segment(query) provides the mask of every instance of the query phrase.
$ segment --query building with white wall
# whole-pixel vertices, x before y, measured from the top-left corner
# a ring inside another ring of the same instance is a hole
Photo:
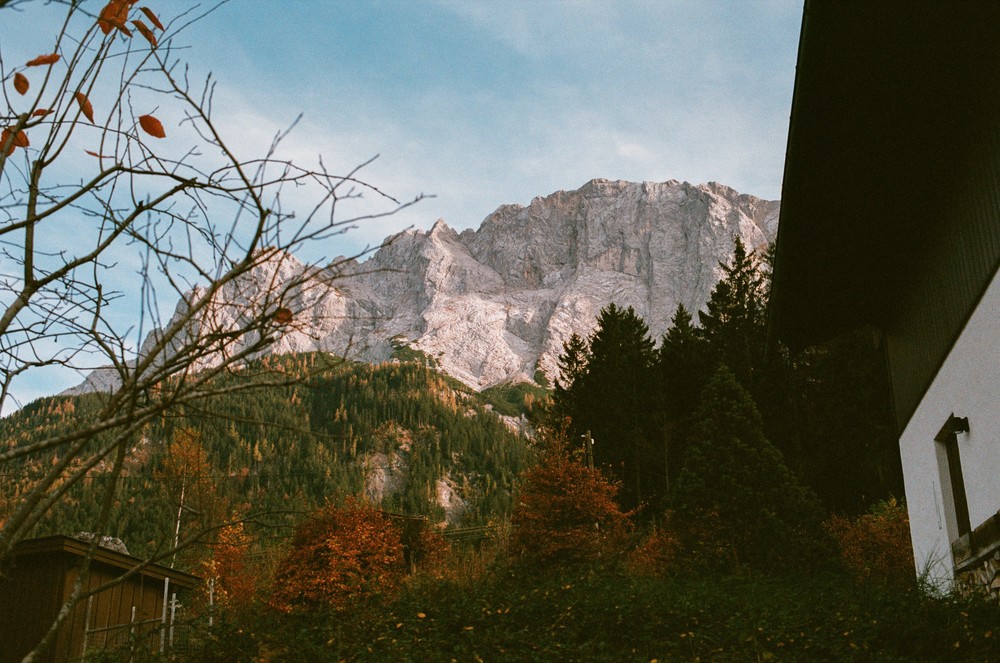
[[[879,330],[887,355],[917,570],[947,584],[958,574],[1000,587],[1000,524],[1000,170],[1000,3],[985,1],[956,3],[924,0],[902,3],[825,0],[806,0],[786,158],[772,297],[771,334],[795,349],[818,343],[848,329],[866,326]]]

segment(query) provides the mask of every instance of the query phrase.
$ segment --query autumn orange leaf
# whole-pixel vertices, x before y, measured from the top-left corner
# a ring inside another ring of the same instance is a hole
[[[140,33],[154,48],[157,46],[157,41],[152,31],[140,20],[137,19],[132,21],[132,23]]]
[[[18,93],[22,95],[26,94],[29,88],[29,82],[27,78],[22,74],[18,72],[14,76],[14,85],[15,89]]]
[[[92,123],[94,123],[94,117],[92,104],[86,96],[81,92],[75,92],[75,98],[80,106],[82,112],[87,119]]]
[[[388,517],[373,506],[349,497],[343,506],[329,505],[321,509],[296,527],[290,551],[278,568],[272,586],[271,605],[284,613],[311,611],[318,606],[342,607],[357,597],[386,595],[401,583],[405,570],[403,563],[401,531]]]
[[[27,62],[26,65],[28,67],[48,65],[55,63],[60,59],[60,55],[57,53],[53,53],[49,54],[41,55]]]
[[[17,147],[27,147],[30,145],[29,140],[25,132],[22,130],[14,134],[13,145]]]
[[[85,150],[85,153],[94,157],[102,159],[103,158],[110,158],[109,156],[100,154],[96,152],[89,150]]]
[[[155,27],[162,31],[165,29],[163,25],[152,11],[152,10],[147,7],[141,7],[140,9],[147,17],[152,22]]]
[[[32,112],[32,116],[37,117],[42,117],[54,112],[50,109],[37,109]]]
[[[165,138],[165,132],[161,122],[158,119],[151,115],[143,115],[138,118],[141,128],[148,134],[154,137],[161,138]]]
[[[9,128],[4,128],[0,135],[0,149],[10,141],[9,147],[7,148],[6,155],[11,154],[16,147],[28,147],[30,143],[27,136],[24,131],[19,131],[15,133]]]
[[[111,2],[103,8],[98,17],[98,26],[104,35],[109,34],[113,28],[113,25],[110,18],[112,13],[116,11],[115,3]]]
[[[110,33],[112,29],[117,28],[124,31],[130,36],[132,35],[124,28],[124,24],[127,19],[128,11],[128,3],[122,0],[112,0],[101,10],[98,20],[98,25],[102,32],[106,35]]]

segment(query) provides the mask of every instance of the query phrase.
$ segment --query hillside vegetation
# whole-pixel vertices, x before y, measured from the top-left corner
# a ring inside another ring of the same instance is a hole
[[[212,582],[189,599],[174,658],[193,661],[486,660],[540,661],[705,660],[991,660],[1000,656],[995,629],[1000,607],[969,588],[945,597],[915,577],[885,379],[877,343],[862,330],[796,355],[767,343],[768,263],[736,242],[736,253],[698,320],[680,306],[659,343],[631,307],[606,306],[591,337],[567,340],[551,393],[542,374],[531,384],[501,386],[479,395],[435,371],[427,357],[399,345],[396,362],[374,366],[337,362],[322,354],[264,358],[253,372],[228,374],[196,409],[188,406],[148,426],[121,481],[112,532],[141,554],[152,554],[180,538],[198,535],[175,561]],[[93,411],[102,397],[42,399],[0,423],[0,439],[17,446]],[[37,532],[72,531],[94,518],[91,490],[101,484],[101,466],[90,479],[68,493]],[[39,458],[0,477],[8,508],[49,458]],[[511,431],[498,414],[519,419],[531,438]],[[261,375],[284,384],[248,389]]]
[[[368,495],[386,510],[469,525],[504,516],[510,512],[514,482],[529,460],[527,440],[507,428],[474,392],[420,364],[411,362],[370,365],[332,361],[320,354],[265,358],[260,367],[288,380],[287,386],[226,390],[245,386],[239,373],[226,377],[218,386],[220,393],[149,426],[137,444],[140,451],[124,473],[116,500],[125,507],[116,509],[108,533],[122,539],[133,554],[147,555],[173,541],[183,485],[181,536],[235,517],[251,517],[277,528],[267,536],[281,535],[293,523],[328,500],[338,501],[349,495]],[[0,438],[6,446],[26,444],[96,410],[102,395],[91,395],[40,399],[0,422]],[[87,481],[70,491],[34,534],[71,533],[86,529],[96,516],[96,490],[103,480],[100,466]],[[0,477],[0,520],[48,459],[36,459],[31,463],[4,467]],[[460,507],[448,514],[437,498],[438,485],[448,485]]]
[[[488,538],[473,546],[450,545],[431,534],[424,539],[413,569],[407,571],[389,542],[401,540],[399,526],[356,503],[319,513],[299,527],[291,549],[274,576],[257,575],[256,593],[216,605],[216,625],[209,629],[203,613],[191,623],[181,661],[435,661],[440,660],[587,661],[717,660],[722,661],[988,661],[1000,656],[1000,640],[994,635],[1000,606],[976,594],[943,596],[926,591],[912,574],[912,559],[857,558],[857,543],[890,551],[906,545],[905,512],[891,503],[863,518],[838,520],[829,549],[775,570],[736,563],[726,546],[711,548],[682,534],[706,531],[698,526],[632,529],[613,499],[618,488],[567,450],[565,433],[547,431],[541,460],[526,476],[509,527],[494,528]],[[237,578],[222,572],[219,577],[224,588]]]

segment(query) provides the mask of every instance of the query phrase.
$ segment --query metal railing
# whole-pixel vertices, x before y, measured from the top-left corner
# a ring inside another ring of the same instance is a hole
[[[164,652],[175,647],[177,641],[186,639],[186,632],[190,624],[178,621],[178,614],[182,608],[174,592],[164,602],[161,617],[136,621],[137,606],[132,606],[129,623],[111,624],[100,627],[90,627],[94,596],[88,598],[85,616],[81,658],[85,659],[88,652],[117,653],[128,654],[128,661],[143,660],[145,655]],[[164,597],[168,597],[169,580],[165,578]]]

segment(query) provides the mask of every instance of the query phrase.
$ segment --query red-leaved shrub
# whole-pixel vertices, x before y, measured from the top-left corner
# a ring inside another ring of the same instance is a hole
[[[539,564],[593,561],[620,549],[628,524],[627,516],[616,503],[617,485],[608,480],[600,471],[587,466],[568,449],[566,426],[557,431],[542,431],[545,447],[539,463],[525,473],[512,518],[512,552],[525,561]]]
[[[219,609],[241,611],[249,608],[255,596],[258,580],[255,571],[247,562],[247,553],[253,539],[246,533],[242,522],[236,522],[221,529],[216,540],[212,546],[212,556],[202,563],[201,575],[211,583],[212,601]]]
[[[663,527],[659,527],[647,533],[629,553],[626,562],[626,566],[630,573],[641,576],[660,576],[675,568],[678,562],[677,557],[680,550],[680,542],[676,533],[671,532]]]
[[[319,510],[296,528],[290,551],[279,567],[274,580],[271,605],[287,613],[300,608],[327,607],[341,607],[354,598],[387,592],[399,585],[405,571],[399,530],[387,516],[371,505],[349,498],[342,506],[330,504]]]
[[[825,528],[837,542],[842,560],[855,574],[859,580],[881,582],[897,585],[905,585],[915,581],[915,566],[912,550],[907,509],[893,498],[875,505],[869,513],[852,520],[841,516],[833,516],[824,523]]]

